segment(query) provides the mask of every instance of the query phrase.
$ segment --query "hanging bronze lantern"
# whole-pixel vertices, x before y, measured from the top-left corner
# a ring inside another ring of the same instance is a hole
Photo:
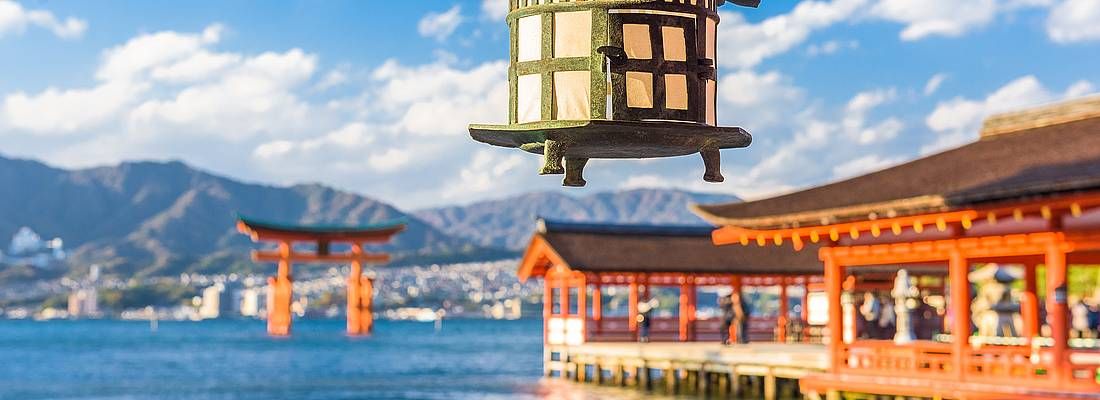
[[[545,156],[540,174],[565,174],[564,186],[584,186],[583,168],[589,158],[651,158],[701,154],[705,165],[704,181],[722,182],[719,150],[749,146],[752,137],[742,128],[716,126],[716,30],[719,19],[717,10],[726,0],[510,0],[509,21],[511,44],[509,125],[470,125],[470,134],[475,140],[497,146],[516,148]],[[760,0],[730,0],[737,5],[756,7]]]

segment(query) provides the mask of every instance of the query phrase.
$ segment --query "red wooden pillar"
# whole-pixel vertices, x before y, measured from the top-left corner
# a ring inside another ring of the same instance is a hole
[[[787,340],[787,329],[789,314],[789,305],[787,289],[787,277],[780,277],[779,296],[779,314],[777,320],[776,341],[784,344]]]
[[[697,335],[696,318],[698,303],[698,291],[694,277],[689,277],[690,286],[689,297],[689,305],[688,312],[690,324],[689,335],[689,341],[697,341]]]
[[[587,316],[587,281],[584,275],[578,273],[579,277],[571,279],[571,282],[575,284],[578,289],[577,297],[578,308],[576,316],[581,321],[581,336],[586,342],[588,337]]]
[[[373,296],[373,285],[370,279],[362,276],[362,263],[359,259],[352,261],[347,281],[347,334],[354,336],[371,334],[373,323],[373,312],[372,308]],[[356,243],[352,245],[351,252],[357,258],[363,255],[362,246]]]
[[[639,285],[640,275],[634,275],[629,285],[628,302],[628,326],[633,335],[634,341],[638,340],[638,323],[637,319],[638,315],[639,291]]]
[[[595,335],[600,335],[602,328],[602,286],[598,274],[596,277],[596,282],[594,286],[592,298],[592,311],[591,315],[594,326],[593,327],[593,331]]]
[[[1037,266],[1034,264],[1026,264],[1024,268],[1025,291],[1021,300],[1021,315],[1024,325],[1024,330],[1023,334],[1027,338],[1029,343],[1032,338],[1039,336],[1038,304],[1037,281],[1036,272]]]
[[[966,364],[967,352],[971,330],[971,325],[969,271],[969,262],[958,249],[951,251],[949,262],[949,277],[951,285],[950,297],[953,316],[952,327],[953,359],[953,368],[959,381],[963,381],[966,374]]]
[[[804,326],[808,326],[808,316],[809,318],[808,309],[809,292],[810,280],[810,276],[803,276],[803,292],[801,300],[801,314],[800,316],[804,324]]]
[[[373,324],[374,320],[373,313],[373,300],[374,282],[373,278],[361,277],[360,302],[361,306],[360,329],[363,335],[369,335],[373,333]]]
[[[548,343],[549,323],[553,315],[553,305],[554,299],[553,294],[554,284],[554,280],[548,273],[544,279],[544,301],[543,299],[544,307],[544,343]]]
[[[1052,365],[1051,374],[1054,381],[1064,381],[1069,377],[1068,352],[1067,343],[1068,339],[1067,270],[1066,257],[1059,241],[1048,245],[1045,257],[1046,264],[1047,318],[1051,327],[1053,345],[1050,350],[1054,365]]]
[[[280,260],[278,264],[277,276],[268,278],[269,287],[267,328],[270,335],[279,336],[286,336],[290,334],[291,320],[292,284],[290,255],[292,250],[289,242],[280,242],[279,247]]]
[[[833,373],[838,373],[846,363],[843,352],[843,332],[841,302],[842,282],[844,278],[844,267],[835,262],[828,248],[824,248],[821,252],[824,268],[826,288],[828,299],[828,309],[829,319],[827,324],[829,331],[829,350]]]
[[[681,281],[679,297],[679,340],[682,342],[688,341],[690,337],[691,314],[692,304],[690,292],[694,290],[694,285],[689,282],[690,277],[682,276]]]

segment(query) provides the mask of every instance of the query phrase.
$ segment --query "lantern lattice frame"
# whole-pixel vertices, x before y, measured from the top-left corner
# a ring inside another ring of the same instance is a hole
[[[509,121],[507,125],[472,124],[469,129],[473,139],[487,144],[518,149],[545,156],[540,174],[565,174],[563,186],[584,186],[583,169],[589,158],[615,159],[669,157],[700,153],[705,165],[704,181],[723,182],[720,170],[720,149],[747,147],[751,142],[751,135],[740,127],[718,127],[716,121],[717,68],[715,31],[719,20],[717,9],[725,0],[511,0],[508,18],[511,42]],[[760,0],[735,0],[736,4],[755,7]],[[587,29],[590,42],[575,39]]]

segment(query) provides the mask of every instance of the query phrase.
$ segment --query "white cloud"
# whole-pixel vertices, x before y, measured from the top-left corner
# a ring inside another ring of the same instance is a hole
[[[627,190],[647,188],[666,188],[675,185],[670,180],[655,174],[643,174],[641,175],[635,175],[628,178],[619,186],[620,189]]]
[[[723,76],[719,82],[718,94],[721,104],[720,115],[730,117],[736,124],[756,129],[774,125],[788,117],[792,109],[799,108],[805,96],[804,90],[796,86],[790,78],[776,71],[760,73],[749,70],[742,70]]]
[[[937,135],[936,139],[922,148],[922,153],[926,154],[956,146],[977,137],[984,119],[993,114],[1025,108],[1066,98],[1079,96],[1092,90],[1092,84],[1086,81],[1079,81],[1069,87],[1062,93],[1054,93],[1046,87],[1034,76],[1029,75],[1011,81],[988,95],[985,99],[975,100],[958,97],[938,103],[935,109],[926,119],[926,123]]]
[[[925,85],[923,92],[925,96],[930,96],[936,93],[942,85],[947,78],[947,74],[943,73],[937,73],[930,78]]]
[[[1052,40],[1058,43],[1067,43],[1100,40],[1100,1],[1092,0],[1064,0],[1052,9],[1046,22],[1048,35]]]
[[[856,176],[875,171],[894,165],[901,163],[904,159],[903,157],[885,157],[875,154],[870,154],[834,166],[832,170],[834,179],[842,179]]]
[[[755,24],[748,22],[741,14],[727,11],[721,12],[722,21],[718,28],[719,60],[725,66],[744,68],[754,67],[766,59],[786,52],[804,42],[812,32],[822,29],[845,20],[865,6],[868,0],[834,0],[830,1],[807,1],[799,3],[790,13],[774,16]]]
[[[418,31],[421,36],[435,39],[439,41],[444,41],[453,34],[464,19],[461,13],[461,5],[456,5],[446,11],[441,13],[432,12],[426,15],[418,22]]]
[[[496,20],[503,20],[507,15],[509,11],[509,0],[482,0],[482,11],[484,16],[489,19]]]
[[[372,155],[368,158],[368,163],[375,171],[382,172],[389,172],[397,170],[403,167],[409,163],[411,159],[411,154],[408,150],[392,148]]]
[[[859,144],[871,144],[890,140],[897,136],[904,127],[903,123],[895,118],[889,118],[873,126],[867,126],[867,114],[874,109],[884,104],[894,101],[897,97],[896,88],[873,90],[859,93],[852,98],[847,105],[842,123],[845,132]]]
[[[265,53],[247,59],[211,80],[185,88],[173,97],[148,100],[139,105],[129,114],[128,122],[134,132],[173,132],[177,134],[206,135],[237,139],[284,130],[298,130],[309,124],[310,106],[302,101],[294,91],[312,77],[316,67],[316,57],[295,48],[284,53]]]
[[[1025,7],[1042,6],[1049,5],[1050,0],[968,0],[964,1],[950,0],[881,0],[870,9],[870,16],[903,24],[905,27],[900,34],[902,40],[913,41],[935,36],[955,37],[960,36],[972,30],[984,27],[993,21],[997,15]]]
[[[87,28],[87,21],[71,17],[60,20],[51,12],[43,10],[29,10],[24,8],[16,1],[0,1],[0,38],[10,33],[19,34],[24,32],[31,26],[47,29],[57,36],[64,39],[71,39],[81,37]]]
[[[181,60],[174,63],[153,68],[151,73],[152,79],[173,83],[187,83],[201,81],[209,78],[215,74],[224,71],[229,67],[239,63],[242,57],[238,54],[228,53],[216,53],[200,50]]]
[[[253,156],[262,159],[274,159],[284,156],[292,151],[297,147],[296,143],[286,140],[277,140],[266,143],[264,143],[257,147],[253,152]]]
[[[386,103],[380,105],[387,113],[400,116],[395,127],[401,132],[423,136],[464,135],[470,122],[492,123],[505,121],[508,107],[507,63],[503,61],[488,62],[466,70],[458,69],[443,61],[425,65],[409,67],[390,60],[373,72],[373,78],[378,84],[377,98],[387,99]]]
[[[346,70],[346,66],[341,68],[335,69],[328,72],[314,87],[318,90],[325,90],[346,84],[350,79]]]
[[[443,199],[455,199],[466,198],[477,195],[484,195],[498,189],[514,185],[517,179],[530,179],[536,169],[533,164],[534,157],[526,157],[515,152],[505,152],[495,149],[483,149],[477,151],[468,165],[459,171],[457,179],[453,179],[443,190],[441,194]]]
[[[144,73],[156,67],[164,67],[196,55],[202,48],[219,42],[224,28],[220,25],[211,25],[200,33],[182,33],[171,31],[165,31],[139,36],[128,41],[124,44],[104,52],[103,61],[96,74],[97,79],[104,81],[113,80],[140,79]]]
[[[123,81],[106,83],[89,89],[64,89],[49,88],[40,93],[31,95],[23,92],[18,92],[5,96],[0,113],[0,121],[13,128],[43,135],[63,135],[103,124],[118,116],[141,93],[147,89],[147,85]]]
[[[824,55],[831,55],[846,49],[859,49],[859,42],[855,40],[846,41],[830,40],[820,44],[812,44],[807,48],[806,52],[808,56],[812,57]]]

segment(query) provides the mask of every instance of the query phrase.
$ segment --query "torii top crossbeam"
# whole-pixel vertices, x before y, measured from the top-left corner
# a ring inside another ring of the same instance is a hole
[[[304,225],[296,226],[262,221],[240,216],[237,225],[239,231],[251,237],[253,241],[272,241],[288,244],[287,248],[276,252],[268,251],[253,251],[254,261],[275,262],[282,260],[306,262],[347,262],[358,261],[368,263],[382,263],[390,261],[387,254],[375,254],[356,251],[359,245],[366,243],[384,243],[390,241],[392,237],[406,229],[406,224],[399,220],[376,224],[357,226],[317,225]],[[305,253],[295,252],[289,244],[295,243],[314,243],[317,249],[315,253]],[[330,253],[329,248],[332,243],[345,243],[354,245],[352,251],[347,253]]]

